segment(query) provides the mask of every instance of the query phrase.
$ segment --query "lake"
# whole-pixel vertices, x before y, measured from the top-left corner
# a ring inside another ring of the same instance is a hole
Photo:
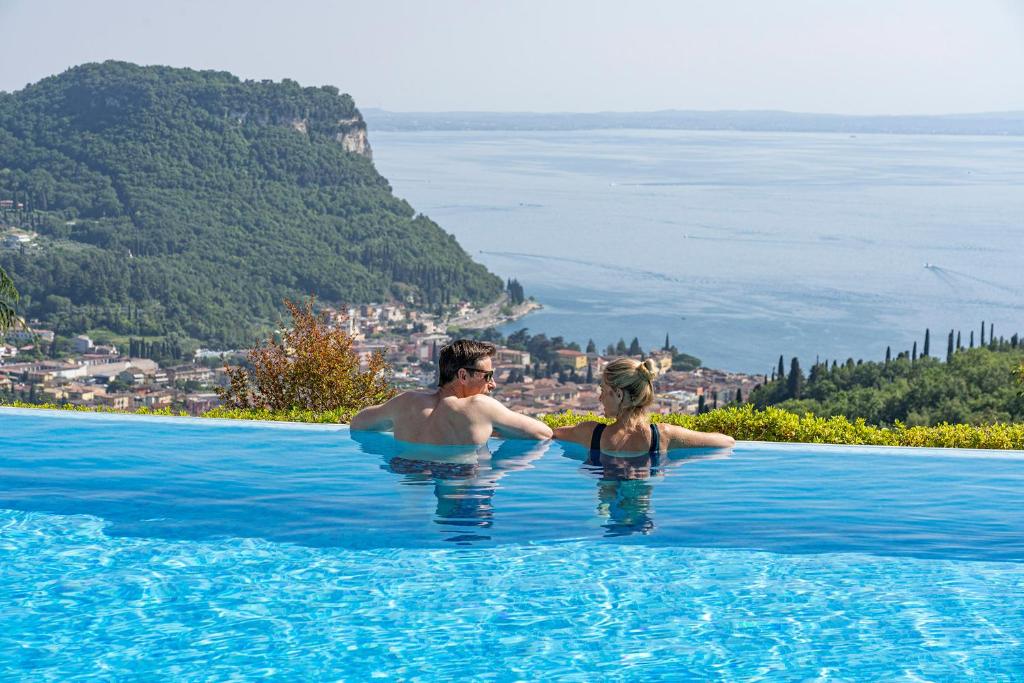
[[[982,320],[995,323],[996,336],[1024,331],[1024,277],[1021,273],[1024,229],[1024,137],[617,130],[553,131],[372,132],[376,165],[399,195],[454,235],[474,258],[502,277],[516,277],[546,308],[502,329],[507,332],[522,328],[600,346],[637,335],[644,348],[661,347],[667,333],[673,344],[716,368],[767,373],[781,355],[799,357],[806,368],[816,359],[883,358],[886,346],[906,351],[931,328],[931,354],[944,356],[949,329],[978,330]]]

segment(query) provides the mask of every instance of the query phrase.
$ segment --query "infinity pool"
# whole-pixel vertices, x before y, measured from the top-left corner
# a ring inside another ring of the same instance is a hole
[[[484,450],[410,448],[383,434],[350,434],[347,428],[0,409],[0,679],[59,680],[136,677],[181,680],[252,678],[363,680],[703,679],[782,678],[826,680],[1024,678],[1024,453],[861,448],[740,443],[732,452],[691,452],[654,471],[642,460],[608,459],[603,468],[584,467],[574,446],[493,440]]]

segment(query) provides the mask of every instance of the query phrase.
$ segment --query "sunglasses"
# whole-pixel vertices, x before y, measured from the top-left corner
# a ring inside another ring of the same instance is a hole
[[[482,373],[484,379],[486,383],[492,381],[494,374],[493,370],[486,371],[473,367],[463,367],[460,369],[464,369],[470,372],[477,372]]]

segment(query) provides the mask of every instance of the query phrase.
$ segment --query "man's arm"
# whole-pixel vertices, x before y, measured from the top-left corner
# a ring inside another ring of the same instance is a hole
[[[350,423],[350,429],[360,431],[387,431],[393,429],[395,406],[399,397],[394,397],[382,405],[369,407],[358,412],[352,419]]]
[[[594,421],[585,421],[574,425],[555,428],[554,435],[555,439],[573,442],[585,446],[589,446],[592,434],[596,424]]]
[[[507,438],[517,438],[543,440],[552,438],[552,431],[550,427],[536,419],[511,411],[497,400],[486,396],[479,396],[475,397],[484,409],[486,415],[490,420],[494,429]]]

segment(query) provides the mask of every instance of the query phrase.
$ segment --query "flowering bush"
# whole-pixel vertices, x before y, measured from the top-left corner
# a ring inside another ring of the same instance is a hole
[[[367,367],[363,370],[351,336],[342,330],[329,326],[325,316],[313,313],[313,299],[309,298],[304,308],[285,300],[292,319],[292,326],[283,332],[278,340],[273,334],[260,346],[250,350],[247,357],[250,367],[225,367],[230,386],[217,390],[227,414],[232,410],[257,410],[266,414],[308,411],[312,413],[335,413],[341,418],[350,415],[364,407],[384,402],[396,393],[389,381],[391,369],[379,350],[370,356]]]

